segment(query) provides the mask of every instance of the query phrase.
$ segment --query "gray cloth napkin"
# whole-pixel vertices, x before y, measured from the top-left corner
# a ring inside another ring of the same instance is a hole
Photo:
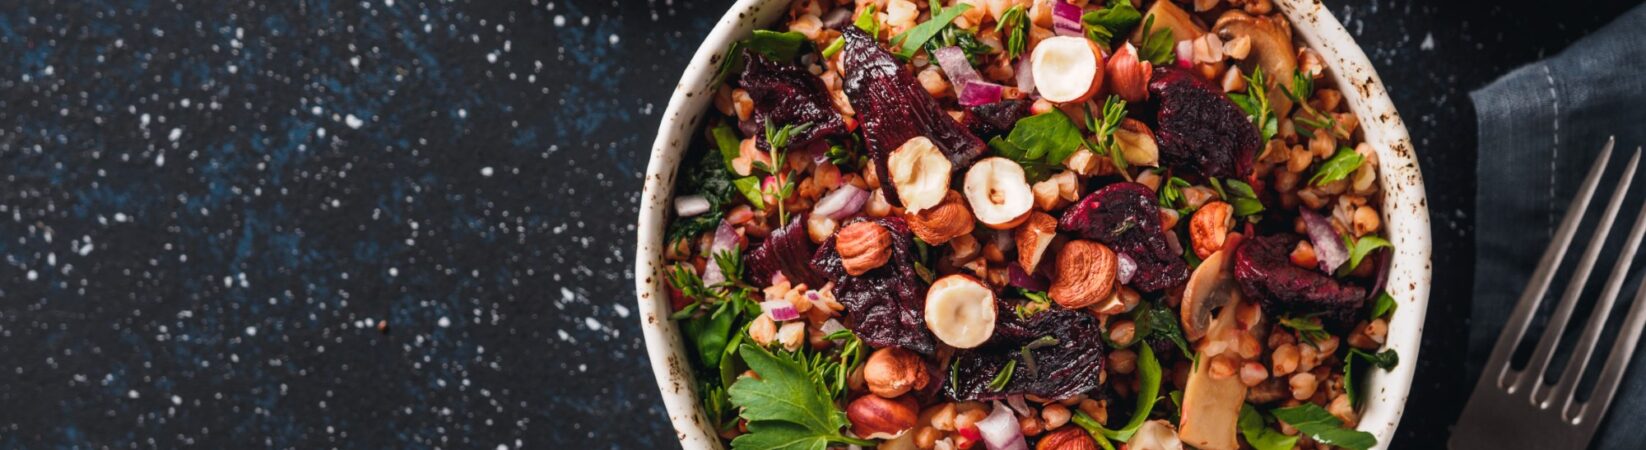
[[[1620,169],[1639,145],[1646,144],[1646,6],[1634,8],[1602,29],[1576,43],[1558,55],[1518,69],[1470,95],[1477,111],[1479,139],[1477,171],[1475,280],[1469,346],[1470,380],[1476,379],[1502,328],[1580,183],[1609,135],[1617,138],[1611,165]],[[1646,428],[1634,423],[1646,415],[1646,356],[1637,351],[1629,372],[1592,447],[1604,449],[1646,449]],[[1639,210],[1642,189],[1635,189],[1619,216],[1608,245],[1616,252]],[[1625,287],[1612,314],[1613,324],[1626,315],[1645,267],[1639,257],[1629,271],[1635,276]],[[1602,182],[1589,209],[1589,224],[1604,208],[1618,169]],[[1588,282],[1589,298],[1595,298],[1615,258],[1603,258]],[[1544,308],[1550,310],[1565,285],[1558,277]],[[1580,249],[1587,245],[1589,234],[1582,228],[1573,245]],[[1571,267],[1579,257],[1569,253],[1564,266]],[[1607,351],[1608,336],[1599,351]],[[1581,309],[1574,317],[1587,319]],[[1571,327],[1581,329],[1580,321]]]

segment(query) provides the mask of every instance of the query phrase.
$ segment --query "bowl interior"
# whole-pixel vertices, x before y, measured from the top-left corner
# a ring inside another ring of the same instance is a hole
[[[1388,371],[1371,370],[1363,385],[1360,429],[1376,435],[1380,448],[1386,447],[1399,422],[1416,364],[1430,281],[1430,226],[1422,179],[1408,133],[1370,62],[1337,20],[1316,0],[1275,0],[1276,5],[1292,23],[1297,36],[1321,54],[1352,112],[1360,119],[1365,140],[1378,150],[1378,176],[1382,187],[1383,223],[1395,249],[1386,290],[1399,304],[1390,326],[1386,347],[1397,351],[1403,363]],[[739,0],[720,20],[693,57],[671,97],[650,156],[637,228],[636,287],[646,346],[669,417],[684,449],[722,448],[699,405],[698,394],[684,342],[674,322],[668,319],[670,312],[662,261],[663,239],[679,162],[692,139],[701,139],[698,128],[713,96],[713,75],[728,44],[780,19],[789,0]]]

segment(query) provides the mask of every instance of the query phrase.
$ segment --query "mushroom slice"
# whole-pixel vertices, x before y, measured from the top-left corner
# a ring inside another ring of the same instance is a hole
[[[1252,73],[1254,65],[1261,68],[1268,82],[1270,101],[1277,115],[1284,116],[1288,114],[1293,102],[1277,89],[1273,89],[1279,81],[1290,80],[1297,67],[1296,50],[1287,31],[1272,19],[1252,16],[1240,10],[1229,10],[1219,17],[1213,27],[1213,32],[1226,42],[1242,37],[1250,38],[1250,50],[1247,57],[1238,65],[1244,73]]]
[[[1236,436],[1239,414],[1246,397],[1247,387],[1235,375],[1218,379],[1209,374],[1210,362],[1202,361],[1194,366],[1186,385],[1182,401],[1180,437],[1183,443],[1204,450],[1234,450],[1240,447]],[[1236,311],[1240,302],[1238,297],[1230,297],[1231,300],[1212,322],[1208,332],[1215,335],[1236,326]],[[1217,257],[1224,252],[1219,252],[1212,257]]]
[[[1170,1],[1156,1],[1144,14],[1145,20],[1149,16],[1155,16],[1153,27],[1151,31],[1163,29],[1171,29],[1173,34],[1173,42],[1195,39],[1206,33],[1205,28],[1195,22],[1188,12]],[[1139,26],[1128,40],[1135,45],[1141,45],[1143,39],[1141,26]]]
[[[1187,339],[1192,342],[1197,341],[1207,335],[1211,327],[1214,313],[1218,308],[1233,309],[1232,305],[1238,300],[1239,286],[1232,274],[1232,259],[1226,250],[1219,250],[1211,255],[1201,263],[1191,275],[1184,288],[1182,302],[1180,306],[1183,330]]]

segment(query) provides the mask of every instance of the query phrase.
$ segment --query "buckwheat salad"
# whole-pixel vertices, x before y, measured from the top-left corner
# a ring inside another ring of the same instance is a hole
[[[1290,25],[1269,0],[794,0],[778,30],[761,30],[729,47],[720,62],[714,108],[679,174],[666,250],[673,316],[684,333],[707,421],[733,449],[1216,449],[1370,448],[1373,435],[1355,430],[1362,400],[1355,378],[1398,365],[1398,354],[1382,349],[1395,303],[1382,289],[1392,246],[1381,233],[1376,157],[1317,54],[1293,38]]]

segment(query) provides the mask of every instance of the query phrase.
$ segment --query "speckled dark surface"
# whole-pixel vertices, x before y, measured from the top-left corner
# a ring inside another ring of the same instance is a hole
[[[421,3],[403,0],[155,2],[0,2],[0,402],[0,446],[159,447],[536,448],[578,444],[618,448],[673,447],[633,312],[632,233],[646,155],[667,97],[686,60],[729,1],[546,1]],[[1465,92],[1522,63],[1557,50],[1629,5],[1620,2],[1588,8],[1498,6],[1493,2],[1327,2],[1371,55],[1412,131],[1429,185],[1436,245],[1435,284],[1418,377],[1397,446],[1436,447],[1466,394],[1461,369],[1470,278],[1474,127]]]

